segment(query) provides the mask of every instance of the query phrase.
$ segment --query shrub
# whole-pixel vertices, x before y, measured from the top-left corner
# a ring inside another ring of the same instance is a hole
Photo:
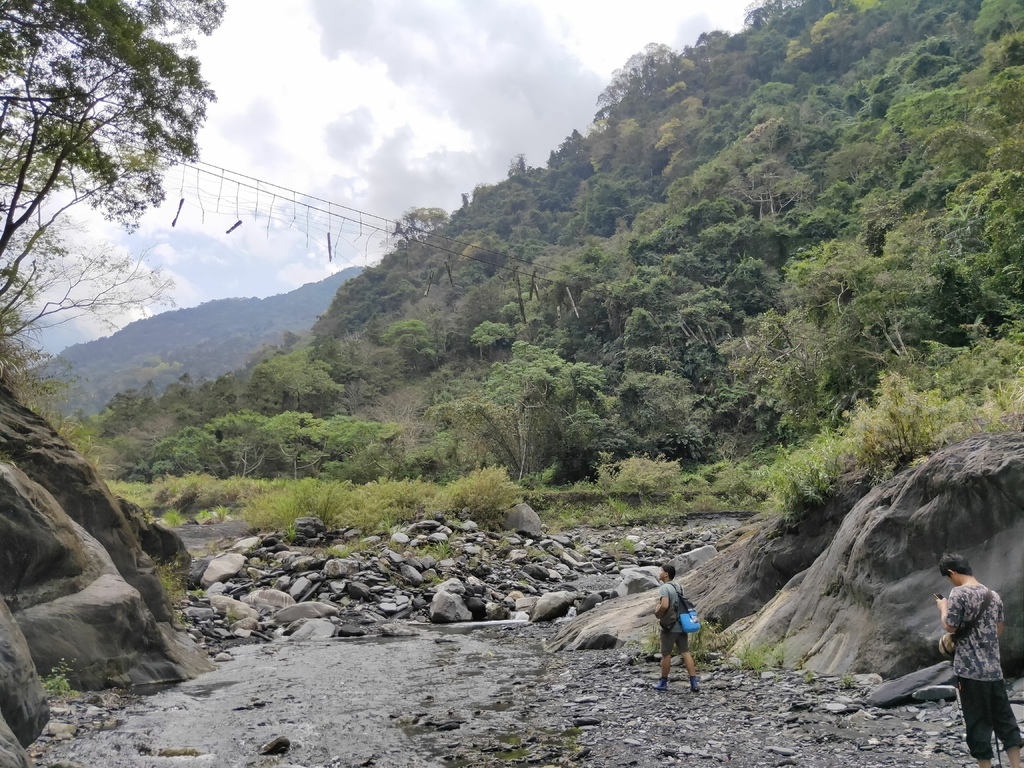
[[[480,525],[487,528],[500,528],[504,521],[507,510],[522,500],[521,490],[509,478],[507,471],[504,467],[489,467],[474,471],[450,484],[444,489],[448,508],[457,510],[467,508],[472,519]]]
[[[363,501],[363,527],[374,528],[386,519],[389,527],[421,518],[427,509],[436,507],[443,503],[442,489],[435,484],[421,480],[394,480],[382,479],[356,488]]]
[[[237,477],[221,479],[208,475],[190,474],[181,477],[165,476],[154,482],[150,505],[160,508],[187,511],[194,509],[206,509],[224,506],[231,507],[237,506],[265,492],[269,485],[268,481]]]
[[[644,456],[629,458],[615,462],[608,462],[608,455],[603,455],[604,461],[598,468],[598,485],[606,491],[639,495],[641,499],[655,493],[667,493],[680,489],[682,475],[678,461],[670,461],[661,457],[652,458]]]
[[[184,515],[176,511],[172,510],[166,512],[159,518],[165,526],[175,528],[184,524],[186,519]]]
[[[780,645],[771,646],[763,644],[740,646],[735,653],[741,668],[757,672],[761,672],[771,667],[781,666],[784,660],[784,647]]]
[[[812,505],[822,504],[833,495],[850,450],[849,441],[837,433],[826,432],[815,436],[805,448],[795,450],[778,458],[765,472],[764,479],[772,494],[772,501],[777,511],[787,520],[796,520]]]
[[[79,693],[70,686],[69,676],[72,670],[65,660],[61,659],[59,663],[51,669],[50,675],[41,676],[40,680],[44,688],[51,697],[66,698],[75,696]]]
[[[718,654],[728,651],[735,642],[734,634],[723,630],[717,622],[703,620],[700,632],[689,636],[689,646],[690,652],[696,664],[703,666],[709,664],[713,659],[713,654]]]
[[[365,522],[363,501],[350,483],[331,483],[309,478],[296,481],[273,483],[266,493],[249,501],[243,509],[243,517],[255,530],[287,530],[299,517],[314,516],[320,518],[329,528],[353,525],[353,520],[358,520],[357,527]]]
[[[924,392],[914,390],[904,377],[893,374],[882,375],[874,405],[859,405],[853,413],[847,431],[853,446],[857,465],[876,480],[885,479],[917,458],[924,456],[974,430],[967,426],[973,411],[961,398],[946,399],[936,390]]]

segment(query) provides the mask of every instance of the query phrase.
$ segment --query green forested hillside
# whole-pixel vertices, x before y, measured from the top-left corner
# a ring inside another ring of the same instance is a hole
[[[653,44],[627,61],[600,96],[593,125],[573,132],[539,168],[512,157],[506,179],[477,187],[452,214],[432,207],[409,212],[396,230],[397,246],[378,265],[342,286],[309,345],[202,388],[178,386],[159,399],[121,394],[92,426],[114,450],[106,458],[125,478],[194,471],[321,476],[365,480],[388,476],[449,478],[479,464],[499,464],[534,483],[574,481],[635,454],[692,464],[778,458],[790,479],[822,459],[833,475],[844,451],[884,473],[966,430],[1024,428],[1024,6],[1015,0],[769,0],[752,9],[742,34],[708,33],[682,52]],[[804,446],[810,453],[776,454],[777,446]]]
[[[361,271],[354,267],[289,292],[265,298],[236,298],[211,301],[195,307],[170,311],[130,323],[110,336],[66,348],[58,357],[63,366],[52,365],[55,374],[71,382],[64,411],[94,413],[102,409],[115,393],[151,384],[153,396],[183,376],[198,381],[216,377],[241,367],[264,345],[281,344],[287,334],[305,333],[329,304],[338,287]]]

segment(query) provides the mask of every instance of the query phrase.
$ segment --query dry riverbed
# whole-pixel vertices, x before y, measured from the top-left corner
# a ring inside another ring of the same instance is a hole
[[[692,695],[681,677],[667,694],[650,689],[658,673],[652,659],[624,650],[547,654],[540,645],[553,628],[522,624],[460,629],[396,624],[400,636],[239,646],[214,672],[150,695],[115,699],[94,696],[56,706],[50,733],[35,744],[38,765],[73,764],[108,768],[277,767],[563,765],[610,766],[704,765],[829,767],[833,766],[951,768],[969,765],[955,703],[925,703],[885,711],[863,706],[865,689],[849,679],[814,678],[790,671],[751,672],[723,664],[703,673],[704,692]],[[289,747],[271,755],[260,749],[284,736]]]

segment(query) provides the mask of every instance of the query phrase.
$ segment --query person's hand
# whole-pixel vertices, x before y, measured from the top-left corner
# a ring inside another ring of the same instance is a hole
[[[947,602],[946,598],[936,598],[936,604],[938,608],[941,615],[945,615],[947,611]]]

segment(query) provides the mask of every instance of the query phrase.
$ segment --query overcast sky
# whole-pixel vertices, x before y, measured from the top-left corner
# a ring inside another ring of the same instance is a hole
[[[512,156],[523,152],[529,165],[540,166],[574,128],[586,132],[596,110],[596,100],[615,70],[648,43],[663,43],[679,49],[711,29],[740,30],[747,0],[635,0],[630,3],[584,0],[229,0],[223,25],[197,48],[204,75],[218,95],[200,135],[202,161],[336,203],[394,219],[411,207],[458,208],[461,194],[504,178]],[[333,240],[338,257],[329,264],[324,242],[308,238],[301,209],[287,225],[262,218],[272,202],[279,217],[287,200],[231,185],[210,177],[175,169],[168,176],[166,205],[147,215],[134,235],[97,224],[97,233],[140,254],[175,277],[174,299],[180,308],[232,296],[266,296],[287,291],[352,264],[374,263],[381,255],[380,237],[348,231]],[[51,349],[109,332],[77,322],[44,339]],[[186,199],[176,226],[171,228],[181,196]],[[230,235],[225,232],[240,217],[244,223]]]

